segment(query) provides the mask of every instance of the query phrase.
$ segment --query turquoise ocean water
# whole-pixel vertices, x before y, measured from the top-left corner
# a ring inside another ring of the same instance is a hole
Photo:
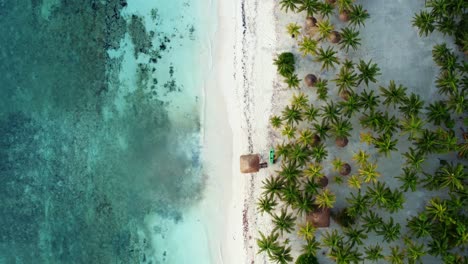
[[[216,21],[215,6],[207,1],[167,0],[87,0],[79,1],[57,0],[0,0],[0,263],[185,263],[185,259],[192,259],[192,263],[208,263],[208,246],[202,232],[186,233],[193,227],[186,224],[186,213],[196,207],[203,195],[203,167],[200,160],[203,113],[203,76],[209,67],[210,39]],[[173,248],[178,243],[184,247]]]

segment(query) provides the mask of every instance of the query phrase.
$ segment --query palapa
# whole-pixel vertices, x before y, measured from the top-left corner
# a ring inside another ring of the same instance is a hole
[[[240,169],[241,173],[251,173],[258,172],[260,168],[260,158],[258,154],[251,154],[247,155],[241,155],[240,158]]]
[[[330,210],[329,208],[325,208],[321,209],[322,208],[316,208],[315,210],[310,213],[306,216],[306,221],[310,223],[314,226],[318,228],[320,228],[329,227],[330,223]]]

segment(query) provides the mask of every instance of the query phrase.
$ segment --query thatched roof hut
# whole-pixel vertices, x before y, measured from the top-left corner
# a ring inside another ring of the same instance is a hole
[[[251,154],[247,155],[241,155],[240,158],[240,169],[241,173],[251,173],[258,172],[260,168],[260,156],[257,154]]]
[[[343,147],[347,146],[349,141],[348,140],[346,137],[339,137],[337,138],[336,138],[335,142],[338,147]]]
[[[326,208],[322,209],[318,208],[306,216],[306,221],[310,223],[314,226],[318,228],[329,227],[330,223],[330,208]]]
[[[351,166],[347,163],[346,163],[342,165],[340,169],[340,174],[344,176],[346,176],[350,174],[351,170]]]
[[[321,188],[325,188],[327,186],[329,182],[328,177],[324,176],[320,178],[318,182],[318,184]]]
[[[304,79],[305,83],[308,87],[314,87],[318,80],[316,76],[313,74],[307,74]]]
[[[332,31],[328,38],[330,42],[335,44],[339,42],[341,40],[341,36],[340,33],[336,31]]]
[[[306,27],[316,27],[317,25],[317,20],[316,18],[312,16],[308,16],[306,19]]]

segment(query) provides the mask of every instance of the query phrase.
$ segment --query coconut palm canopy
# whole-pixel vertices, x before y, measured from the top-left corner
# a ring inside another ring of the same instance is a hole
[[[241,173],[251,173],[258,172],[260,168],[260,156],[257,154],[251,154],[247,155],[241,155],[240,158],[240,169]]]

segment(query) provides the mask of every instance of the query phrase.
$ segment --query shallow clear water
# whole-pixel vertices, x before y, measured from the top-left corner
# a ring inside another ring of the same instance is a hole
[[[157,1],[151,4],[142,0],[73,1],[57,0],[38,0],[24,1],[2,0],[0,6],[0,120],[0,263],[174,263],[172,255],[181,253],[164,245],[164,239],[153,239],[156,235],[164,238],[164,230],[157,221],[171,222],[174,229],[184,222],[185,212],[196,206],[203,194],[202,165],[199,158],[203,97],[203,77],[205,66],[199,63],[199,56],[209,53],[206,39],[212,22],[205,15],[202,20],[197,18],[206,7],[187,1]],[[207,249],[207,245],[199,243],[193,245],[188,243],[187,252]],[[209,263],[201,258],[199,263]],[[160,219],[155,222],[148,219]]]

